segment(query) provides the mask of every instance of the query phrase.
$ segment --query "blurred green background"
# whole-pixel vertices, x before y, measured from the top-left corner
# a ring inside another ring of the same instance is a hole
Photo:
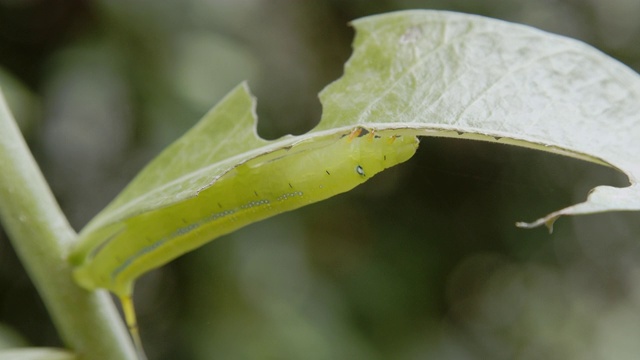
[[[626,178],[612,170],[576,160],[501,145],[423,137],[418,154],[409,162],[382,174],[348,194],[258,223],[218,240],[147,275],[137,283],[135,296],[143,340],[150,359],[637,359],[640,354],[640,215],[633,213],[604,214],[559,220],[552,236],[543,229],[525,230],[514,228],[515,221],[532,219],[584,199],[590,187],[602,184],[625,186]],[[66,214],[77,231],[114,197],[146,162],[190,127],[231,88],[246,78],[258,99],[259,132],[265,139],[306,132],[319,121],[321,109],[316,93],[341,74],[354,34],[347,21],[372,14],[410,8],[443,9],[479,14],[530,25],[586,41],[636,69],[640,68],[640,3],[636,0],[462,0],[456,1],[382,0],[275,1],[271,0],[103,0],[0,0],[0,84],[43,170]],[[56,346],[61,344],[45,309],[7,241],[0,232],[0,348],[19,345]]]

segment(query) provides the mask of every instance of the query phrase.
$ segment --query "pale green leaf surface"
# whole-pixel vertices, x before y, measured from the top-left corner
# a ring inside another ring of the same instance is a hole
[[[377,128],[400,126],[418,130],[418,134],[469,138],[513,144],[572,156],[612,166],[627,174],[632,186],[622,189],[603,186],[594,189],[586,202],[552,213],[530,225],[550,224],[560,215],[582,214],[614,210],[640,210],[640,188],[637,183],[640,176],[640,79],[634,71],[586,44],[528,27],[471,15],[432,11],[409,11],[360,19],[354,23],[357,30],[353,56],[346,65],[344,76],[321,93],[324,112],[319,128],[326,129],[348,122],[355,124],[375,123]]]
[[[560,215],[582,214],[614,210],[640,210],[640,110],[640,80],[635,72],[586,44],[523,26],[472,15],[435,11],[405,11],[360,19],[353,23],[357,31],[353,55],[345,67],[344,76],[324,89],[321,95],[323,114],[320,124],[307,134],[270,141],[259,138],[256,133],[255,103],[245,84],[238,86],[204,117],[200,123],[167,149],[142,171],[122,193],[81,232],[80,248],[90,247],[118,229],[122,220],[195,197],[199,191],[212,185],[221,175],[252,158],[266,156],[298,142],[308,142],[310,147],[316,141],[359,125],[374,129],[405,129],[407,134],[466,138],[517,145],[558,153],[613,166],[629,176],[631,187],[621,189],[605,186],[594,188],[586,202],[549,214],[532,225],[550,224]]]
[[[0,360],[73,360],[77,359],[76,355],[66,350],[53,348],[15,348],[17,349],[12,349],[0,351]]]

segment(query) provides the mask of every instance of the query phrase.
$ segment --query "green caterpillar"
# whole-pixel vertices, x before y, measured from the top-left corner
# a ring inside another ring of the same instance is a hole
[[[404,136],[393,130],[375,132],[358,127],[350,131],[326,140],[292,146],[259,156],[235,167],[222,176],[211,186],[203,190],[195,197],[165,208],[161,211],[139,215],[104,230],[105,238],[97,244],[93,238],[89,247],[81,243],[73,257],[79,264],[74,273],[76,281],[86,289],[105,288],[119,296],[122,302],[127,323],[137,346],[141,350],[131,298],[133,291],[133,283],[139,276],[172,260],[179,256],[212,240],[251,223],[328,198],[351,189],[385,169],[408,160],[415,152],[418,146],[418,139],[414,136]],[[142,238],[131,234],[145,234]]]

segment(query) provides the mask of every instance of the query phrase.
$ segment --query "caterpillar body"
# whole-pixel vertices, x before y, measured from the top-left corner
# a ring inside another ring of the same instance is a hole
[[[79,284],[88,289],[105,288],[120,296],[132,294],[133,281],[139,276],[209,241],[256,221],[346,192],[387,168],[407,160],[415,153],[418,143],[417,137],[367,131],[360,127],[333,140],[319,149],[297,151],[295,146],[276,156],[259,157],[238,166],[217,180],[215,184],[199,193],[196,201],[186,201],[166,208],[160,214],[143,214],[136,217],[135,221],[126,221],[119,230],[91,249],[85,250],[84,260],[76,269],[74,274]],[[132,238],[129,234],[146,234],[141,238]]]
[[[251,223],[325,199],[353,188],[385,169],[408,160],[415,152],[418,146],[418,139],[414,136],[401,134],[395,130],[370,131],[358,126],[353,130],[313,144],[297,145],[257,157],[237,166],[223,175],[211,186],[200,191],[196,197],[151,213],[143,213],[101,232],[104,239],[98,242],[92,241],[90,247],[80,247],[73,257],[78,264],[74,273],[76,281],[86,289],[105,288],[119,296],[122,302],[127,322],[137,345],[141,350],[131,298],[134,282],[139,276],[172,260],[181,255],[214,239]]]

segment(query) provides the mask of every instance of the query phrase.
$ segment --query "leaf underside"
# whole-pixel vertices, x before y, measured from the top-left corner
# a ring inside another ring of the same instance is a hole
[[[101,241],[94,235],[108,228],[116,228],[123,220],[192,198],[201,190],[213,185],[220,176],[248,160],[269,154],[297,143],[307,143],[360,126],[374,130],[397,129],[407,134],[481,140],[515,145],[562,154],[614,167],[628,175],[631,184],[628,188],[595,187],[585,202],[554,212],[532,223],[518,223],[523,227],[550,225],[560,216],[619,210],[640,210],[640,81],[637,74],[625,66],[584,43],[543,32],[534,28],[467,14],[421,10],[398,12],[364,18],[352,23],[356,30],[353,55],[347,63],[343,77],[326,87],[320,95],[324,110],[320,124],[307,134],[268,141],[259,138],[256,132],[255,102],[245,83],[236,87],[191,130],[168,148],[144,169],[116,199],[81,232],[80,247],[90,247],[94,241]]]

